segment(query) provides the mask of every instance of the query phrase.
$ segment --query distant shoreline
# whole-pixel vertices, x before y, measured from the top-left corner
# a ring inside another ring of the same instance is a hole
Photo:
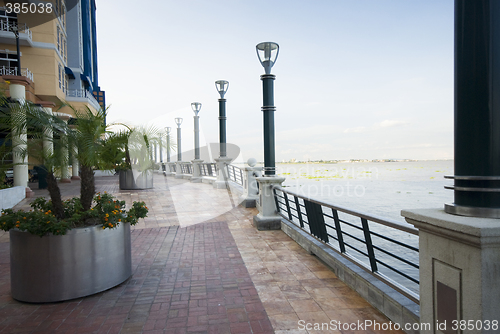
[[[376,163],[393,162],[409,162],[432,161],[453,161],[453,159],[375,159],[371,160],[367,159],[351,159],[349,160],[325,160],[303,161],[289,161],[275,162],[278,164],[327,164],[350,163],[365,163],[372,162]],[[261,161],[260,164],[264,164]]]

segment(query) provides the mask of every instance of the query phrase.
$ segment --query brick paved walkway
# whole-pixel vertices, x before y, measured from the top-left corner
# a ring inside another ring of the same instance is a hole
[[[216,190],[205,184],[192,184],[186,181],[155,175],[155,189],[141,191],[119,191],[117,177],[96,177],[97,190],[109,192],[126,201],[145,200],[150,210],[149,216],[132,230],[132,253],[133,276],[117,287],[92,296],[59,303],[43,304],[28,304],[15,301],[10,295],[9,251],[8,234],[0,233],[0,333],[302,333],[397,333],[389,331],[313,331],[299,330],[298,321],[327,323],[333,320],[348,322],[364,321],[368,319],[383,323],[389,321],[337,278],[325,265],[305,251],[281,231],[258,232],[250,223],[257,210],[234,207],[238,200],[225,190]],[[78,193],[80,184],[76,183],[61,185],[64,196],[70,197]],[[46,195],[46,191],[34,189],[37,196]],[[29,200],[25,200],[16,207],[26,207]]]

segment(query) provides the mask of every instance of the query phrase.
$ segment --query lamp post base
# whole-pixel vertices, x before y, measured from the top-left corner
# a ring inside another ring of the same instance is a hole
[[[176,171],[175,178],[177,179],[181,179],[183,178],[182,167],[182,162],[178,161],[177,163],[176,161]]]
[[[274,177],[257,177],[256,179],[259,184],[259,197],[256,204],[259,212],[253,219],[254,225],[258,230],[274,230],[281,229],[281,217],[277,214],[277,210],[273,190],[273,186],[280,186],[285,179],[284,177],[272,176]]]
[[[200,171],[200,164],[204,161],[200,159],[195,159],[193,160],[192,161],[192,166],[193,170],[192,173],[193,173],[190,181],[193,183],[201,183],[202,181],[202,179]]]
[[[420,322],[439,325],[439,330],[446,329],[448,323],[448,332],[454,332],[450,328],[455,320],[458,324],[471,318],[476,322],[484,323],[488,320],[497,318],[500,313],[500,286],[497,281],[500,274],[500,225],[498,219],[467,217],[454,215],[445,213],[443,209],[416,209],[412,210],[403,210],[401,214],[405,217],[406,221],[419,229],[420,300]],[[420,333],[436,333],[441,331],[429,329]],[[472,333],[485,333],[479,329],[468,331]]]
[[[221,157],[219,158],[215,158],[214,160],[216,161],[217,165],[217,180],[213,183],[213,187],[217,189],[227,189],[228,185],[227,184],[227,164],[228,164],[233,160],[230,158],[225,157]]]

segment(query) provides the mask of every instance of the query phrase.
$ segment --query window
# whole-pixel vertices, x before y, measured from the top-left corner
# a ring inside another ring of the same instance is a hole
[[[60,53],[61,41],[60,43],[61,35],[59,26],[57,26],[57,48]]]
[[[10,27],[14,25],[15,26],[19,25],[18,24],[17,14],[13,13],[15,12],[10,13],[6,13],[6,11],[4,10],[0,10],[0,20],[1,30],[5,31],[9,31]]]
[[[0,67],[12,68],[16,68],[17,66],[17,52],[6,50],[0,50]]]
[[[64,39],[63,50],[63,56],[66,63],[67,61],[67,44],[66,39]]]
[[[63,69],[61,64],[60,63],[58,67],[59,77],[59,88],[62,89],[63,85],[63,81],[62,83],[63,77]]]

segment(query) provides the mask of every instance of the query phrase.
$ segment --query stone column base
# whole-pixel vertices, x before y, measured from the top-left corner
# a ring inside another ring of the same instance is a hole
[[[274,217],[264,217],[260,214],[253,216],[253,224],[257,229],[261,231],[264,230],[280,230],[281,228],[281,217],[278,216]]]
[[[67,178],[62,178],[58,181],[61,183],[71,183],[71,179]]]
[[[200,172],[200,164],[204,161],[200,159],[195,159],[193,160],[192,161],[192,168],[193,168],[191,180],[189,180],[193,183],[200,183],[202,182],[202,178]]]
[[[243,195],[243,196],[240,197],[240,205],[246,208],[251,208],[256,207],[256,202],[258,198],[259,197],[254,197],[254,198]]]
[[[216,161],[218,170],[217,173],[217,180],[213,183],[213,187],[217,189],[227,189],[228,185],[227,182],[227,173],[226,164],[228,164],[233,160],[230,158],[225,157],[222,157],[214,159]]]
[[[182,170],[181,166],[182,162],[176,162],[176,171],[175,178],[178,179],[182,179],[183,177]]]
[[[420,333],[428,333],[455,332],[451,326],[454,321],[478,324],[479,321],[484,326],[487,320],[499,320],[500,308],[500,286],[498,278],[500,277],[500,219],[467,217],[454,215],[445,213],[443,209],[418,209],[416,210],[403,210],[401,214],[405,217],[406,221],[419,229],[420,300],[420,323],[429,323],[438,328],[427,330],[421,330]],[[476,328],[463,333],[487,333]],[[449,328],[444,328],[445,322]]]
[[[71,180],[80,180],[81,179],[80,176],[73,176],[72,175]]]

